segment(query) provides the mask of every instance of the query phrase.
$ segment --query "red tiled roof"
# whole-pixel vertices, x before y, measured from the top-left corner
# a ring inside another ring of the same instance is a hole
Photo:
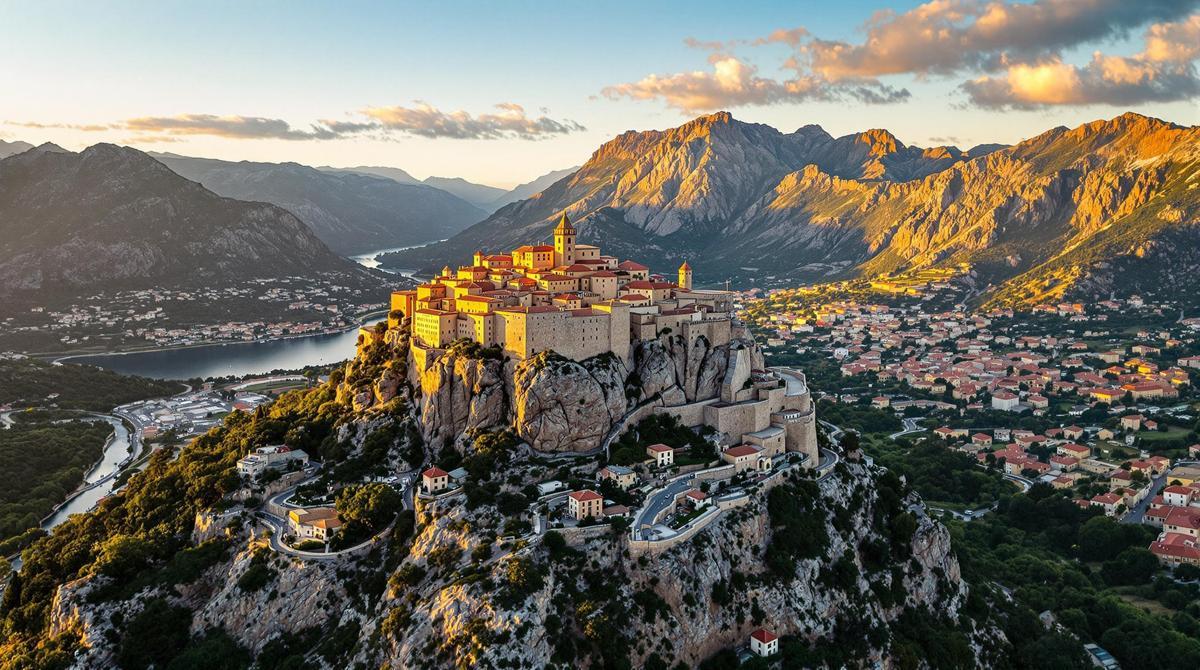
[[[1152,553],[1159,555],[1190,559],[1195,560],[1200,560],[1200,549],[1196,545],[1194,538],[1180,533],[1165,533],[1160,540],[1153,541],[1149,548]]]
[[[602,499],[602,496],[594,491],[590,490],[572,492],[569,496],[571,498],[581,502]]]
[[[769,643],[777,639],[776,635],[764,629],[757,629],[751,633],[751,637],[764,644]]]
[[[435,466],[429,468],[422,473],[422,477],[434,478],[448,476],[447,472]]]
[[[1168,515],[1165,520],[1166,524],[1194,530],[1200,529],[1200,510],[1190,508],[1172,507]]]
[[[674,449],[667,445],[659,443],[647,446],[647,450],[653,452],[658,452],[673,451]]]
[[[760,448],[753,445],[744,444],[729,448],[724,452],[735,458],[739,457],[751,455],[761,452]]]

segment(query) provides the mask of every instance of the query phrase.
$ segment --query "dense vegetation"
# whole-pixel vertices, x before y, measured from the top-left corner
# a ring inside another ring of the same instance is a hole
[[[112,578],[109,588],[113,593],[140,583],[160,583],[197,562],[191,559],[183,567],[176,563],[189,554],[188,541],[196,512],[219,504],[223,496],[240,485],[234,466],[238,458],[256,447],[302,439],[308,444],[322,445],[333,441],[333,425],[346,414],[346,406],[335,401],[336,387],[331,383],[310,390],[289,392],[268,408],[260,408],[253,414],[236,412],[174,456],[171,449],[155,452],[144,472],[132,477],[124,491],[101,502],[96,513],[75,516],[23,552],[24,567],[13,578],[0,603],[0,669],[61,667],[70,660],[71,637],[52,638],[45,635],[50,605],[57,585],[86,574],[101,573]]]
[[[0,404],[46,405],[52,403],[62,408],[95,411],[106,411],[116,406],[147,398],[167,396],[184,391],[184,386],[177,382],[123,375],[93,366],[69,364],[55,365],[31,358],[13,359],[0,359]],[[47,397],[57,393],[53,400]]]
[[[78,487],[87,471],[101,456],[112,427],[107,422],[74,421],[59,423],[21,421],[6,430],[0,428],[0,462],[6,464],[0,470],[0,555],[8,555],[37,535],[39,522],[73,490]]]
[[[970,505],[990,504],[1013,491],[1013,486],[1004,480],[998,471],[979,468],[974,457],[959,451],[954,451],[939,443],[927,440],[911,446],[897,440],[864,440],[865,448],[877,463],[902,476],[926,501]]]
[[[664,444],[679,449],[690,449],[689,457],[700,462],[716,458],[714,447],[704,437],[683,424],[674,416],[667,414],[654,414],[643,419],[617,439],[611,447],[610,463],[621,465],[629,465],[647,460],[645,448],[652,444]],[[686,459],[677,454],[676,462],[684,463]]]
[[[1200,667],[1200,584],[1178,582],[1159,568],[1157,561],[1145,548],[1157,531],[1149,527],[1121,524],[1080,507],[1043,484],[1028,492],[1002,499],[996,513],[965,524],[952,523],[953,542],[961,562],[964,576],[978,591],[988,590],[991,584],[1001,584],[1012,592],[1014,603],[993,590],[992,606],[1001,605],[1000,617],[1009,639],[1016,641],[1019,660],[1033,660],[1037,654],[1020,643],[1032,632],[1042,628],[1035,614],[1049,609],[1070,634],[1105,647],[1127,670],[1173,667]],[[1194,571],[1181,570],[1174,577],[1196,578]]]

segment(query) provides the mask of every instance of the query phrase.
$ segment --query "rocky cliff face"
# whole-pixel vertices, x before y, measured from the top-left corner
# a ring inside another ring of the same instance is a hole
[[[908,147],[884,129],[833,138],[814,125],[786,135],[766,126],[742,123],[723,113],[702,117],[672,130],[623,134],[601,147],[579,171],[533,198],[504,208],[446,243],[390,260],[398,267],[435,266],[478,250],[503,250],[547,236],[560,212],[569,212],[584,242],[603,244],[608,251],[648,262],[657,269],[668,270],[684,258],[696,260],[698,282],[770,274],[804,280],[971,264],[981,285],[995,284],[1000,302],[1027,302],[1045,294],[1032,286],[1050,279],[1061,291],[1076,285],[1082,276],[1105,273],[1095,263],[1124,255],[1171,229],[1188,228],[1200,215],[1200,197],[1194,185],[1200,165],[1200,128],[1179,126],[1135,114],[1047,132],[1012,147],[984,146],[965,152],[953,147]],[[1175,274],[1186,275],[1184,264],[1175,264]]]
[[[688,346],[679,335],[665,334],[658,339],[636,344],[629,366],[615,356],[603,355],[579,363],[546,353],[519,363],[499,358],[464,353],[453,348],[420,373],[412,361],[413,385],[420,388],[420,421],[426,442],[439,447],[454,444],[479,431],[510,428],[537,450],[551,452],[584,452],[599,448],[610,431],[634,405],[645,402],[678,405],[717,397],[734,350],[751,349],[754,367],[762,367],[762,354],[749,336],[734,338],[730,343],[714,347],[703,337]]]
[[[875,496],[879,472],[855,463],[819,483],[820,502],[811,512],[830,543],[817,557],[798,561],[793,570],[769,571],[762,555],[783,530],[766,501],[767,492],[750,504],[727,512],[704,532],[662,554],[630,559],[625,539],[607,532],[572,538],[567,549],[538,545],[515,551],[502,549],[471,570],[479,578],[462,580],[463,568],[443,562],[440,556],[473,553],[480,546],[478,536],[455,529],[478,527],[479,518],[459,505],[429,515],[405,562],[425,566],[421,581],[391,590],[384,599],[388,614],[381,659],[362,654],[358,659],[373,665],[381,660],[397,667],[546,667],[551,664],[596,668],[617,657],[641,668],[652,662],[695,665],[722,649],[744,645],[751,630],[761,626],[815,645],[835,643],[844,621],[852,621],[857,644],[872,628],[885,628],[906,610],[957,620],[967,595],[946,529],[925,516],[917,498],[905,498],[916,527],[903,547],[891,547],[902,560],[873,558],[865,548],[881,540],[875,517],[883,503]],[[864,659],[887,660],[887,649],[868,643]]]

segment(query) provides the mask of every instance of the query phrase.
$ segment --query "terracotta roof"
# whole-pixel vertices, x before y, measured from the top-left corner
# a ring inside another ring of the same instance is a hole
[[[670,446],[663,444],[660,443],[656,444],[650,445],[645,448],[649,451],[659,453],[657,452],[673,451],[674,449]]]
[[[757,629],[750,634],[752,638],[764,644],[769,643],[777,639],[776,635],[764,629]]]
[[[726,450],[725,453],[736,458],[739,457],[757,454],[763,450],[757,446],[746,444],[742,445],[735,446]]]
[[[1172,507],[1168,515],[1165,520],[1166,524],[1194,530],[1200,529],[1200,510],[1190,508]]]
[[[621,262],[618,266],[619,269],[630,271],[643,271],[648,270],[648,267],[634,261],[627,261]]]
[[[1195,560],[1200,560],[1200,547],[1196,546],[1195,539],[1187,535],[1176,533],[1165,533],[1160,540],[1150,543],[1150,551],[1155,554]]]
[[[573,492],[568,496],[571,498],[581,502],[602,499],[602,496],[596,492],[591,490],[585,490]]]
[[[447,472],[435,466],[429,468],[422,473],[422,477],[434,478],[448,476]]]

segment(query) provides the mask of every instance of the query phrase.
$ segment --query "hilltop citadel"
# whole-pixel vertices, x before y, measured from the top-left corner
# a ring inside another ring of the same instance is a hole
[[[412,289],[392,292],[388,328],[394,329],[407,320],[411,335],[409,347],[414,370],[419,374],[431,368],[453,342],[467,340],[499,351],[516,365],[548,350],[576,362],[610,353],[628,370],[635,370],[638,345],[667,337],[684,352],[729,347],[728,362],[709,393],[689,398],[659,398],[653,406],[635,409],[672,414],[688,426],[706,425],[716,430],[723,445],[751,445],[766,458],[789,451],[803,452],[813,464],[817,458],[815,420],[810,394],[800,373],[779,374],[764,369],[748,332],[733,316],[736,292],[693,288],[693,269],[686,261],[680,265],[675,283],[651,273],[646,265],[602,254],[600,247],[578,243],[576,230],[564,213],[553,232],[553,245],[526,245],[498,255],[475,252],[472,265],[443,269],[440,275]],[[364,346],[384,336],[379,331],[363,328],[360,341]]]

